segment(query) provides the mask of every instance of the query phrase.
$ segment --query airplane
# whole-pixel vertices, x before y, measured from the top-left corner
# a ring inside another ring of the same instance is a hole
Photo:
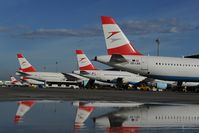
[[[82,83],[82,87],[85,88],[97,88],[102,86],[113,87],[115,86],[111,83],[107,83],[99,81],[94,81],[88,78],[82,76],[78,74],[75,74],[74,72],[72,73],[67,73],[70,75],[77,78],[78,79],[80,79],[77,81]]]
[[[102,16],[101,18],[103,30],[105,38],[107,50],[108,55],[98,56],[95,57],[95,60],[104,64],[106,64],[115,68],[126,71],[156,79],[171,81],[176,81],[178,82],[178,86],[182,86],[182,82],[198,82],[199,80],[199,63],[198,59],[194,58],[184,58],[172,57],[150,56],[145,56],[134,48],[133,46],[124,34],[113,18],[108,16]]]
[[[9,77],[11,78],[11,84],[15,86],[23,86],[22,82],[18,80],[15,80],[17,79],[13,76]]]
[[[121,102],[113,101],[115,102],[99,101],[100,102],[96,101],[92,102],[82,101],[74,101],[72,102],[73,106],[77,107],[77,111],[75,121],[75,127],[78,128],[82,127],[83,126],[85,122],[91,114],[95,109],[97,107],[107,108],[108,107],[115,107],[119,108],[130,107],[136,107],[141,105],[144,103],[132,102]]]
[[[152,103],[126,102],[121,102],[117,101],[113,102],[103,101],[95,101],[91,102],[85,101],[75,101],[74,103],[73,101],[73,106],[77,106],[77,111],[75,121],[75,126],[79,128],[80,127],[85,124],[85,122],[89,117],[94,110],[100,109],[104,110],[104,113],[100,112],[100,115],[97,115],[97,113],[93,113],[92,118],[94,122],[96,127],[103,127],[113,129],[141,128],[145,127],[156,128],[165,128],[163,127],[170,128],[180,128],[199,127],[199,111],[198,113],[199,106],[194,104],[190,104],[160,103]],[[104,108],[106,109],[101,109]]]
[[[141,82],[145,81],[146,77],[124,71],[108,70],[97,70],[96,68],[90,61],[84,53],[84,51],[82,50],[76,50],[77,59],[79,68],[79,71],[72,71],[76,74],[78,74],[85,77],[95,80],[102,81],[102,82],[115,83],[116,83],[118,87],[118,85],[122,79],[122,83],[120,84],[126,84],[128,86],[130,84],[135,85]]]
[[[37,81],[39,80],[30,79],[22,76],[20,77],[23,82],[28,84],[32,86],[36,86],[35,85],[40,87],[45,85],[46,84],[42,81]]]
[[[35,107],[36,103],[59,103],[62,101],[58,101],[52,100],[54,101],[48,100],[24,100],[26,101],[21,101],[17,102],[18,106],[18,108],[14,118],[14,122],[17,124],[23,121],[25,114],[31,110],[34,105]]]
[[[80,83],[76,81],[77,79],[76,77],[72,76],[71,75],[66,73],[50,72],[38,72],[35,67],[32,66],[26,59],[23,55],[24,54],[17,54],[18,62],[19,60],[20,67],[19,71],[16,72],[16,75],[24,77],[28,79],[31,79],[36,80],[42,82],[44,82],[44,85],[48,85],[51,86],[53,84],[58,84],[58,86],[61,86],[62,84],[67,85],[72,85],[70,84],[76,85]]]

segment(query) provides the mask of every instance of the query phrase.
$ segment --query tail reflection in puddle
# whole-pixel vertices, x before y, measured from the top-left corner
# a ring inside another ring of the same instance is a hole
[[[185,131],[194,132],[198,132],[199,122],[199,105],[193,104],[171,104],[155,103],[151,103],[123,102],[91,101],[93,102],[85,101],[52,101],[44,100],[40,101],[32,100],[27,101],[11,102],[0,102],[1,109],[0,112],[0,132],[20,132],[24,133],[27,132],[31,133],[36,132],[65,132],[63,133],[70,132],[117,132],[121,133],[123,132],[127,133],[148,132],[161,132],[180,132]]]

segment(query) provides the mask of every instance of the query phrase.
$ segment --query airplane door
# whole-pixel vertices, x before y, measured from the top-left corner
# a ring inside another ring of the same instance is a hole
[[[147,61],[143,58],[141,58],[141,72],[142,70],[143,74],[147,74],[148,72],[148,65]]]

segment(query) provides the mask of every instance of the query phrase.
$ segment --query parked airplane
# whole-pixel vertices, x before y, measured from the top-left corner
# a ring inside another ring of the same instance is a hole
[[[46,84],[42,81],[38,81],[38,80],[31,79],[21,76],[21,79],[22,81],[31,85],[44,86]]]
[[[77,60],[78,61],[79,71],[74,71],[74,73],[79,74],[82,76],[95,80],[111,83],[116,83],[118,85],[122,79],[122,83],[120,84],[132,84],[134,85],[144,81],[146,78],[146,77],[124,71],[108,70],[97,70],[96,68],[90,61],[84,53],[83,50],[76,50]]]
[[[11,84],[15,86],[23,86],[22,82],[18,80],[16,80],[16,78],[12,76],[10,77],[11,79]]]
[[[119,69],[134,73],[138,73],[144,76],[150,77],[151,78],[172,81],[178,81],[178,85],[181,85],[183,81],[190,82],[198,82],[199,80],[199,63],[198,59],[188,58],[167,57],[151,56],[145,56],[143,55],[139,52],[132,46],[127,38],[117,24],[113,18],[105,16],[101,17],[106,44],[108,55],[100,56],[96,56],[95,59],[97,61]]]
[[[91,80],[88,78],[82,76],[78,74],[75,74],[74,72],[72,73],[68,73],[68,74],[77,78],[78,79],[80,79],[77,81],[82,83],[82,87],[87,88],[97,88],[103,86],[114,87],[114,84],[110,83],[100,82],[102,81],[95,81]]]
[[[20,67],[20,71],[17,71],[16,75],[22,76],[26,78],[36,80],[41,82],[45,82],[44,83],[49,85],[50,87],[53,84],[58,84],[60,86],[63,84],[67,85],[70,84],[70,85],[73,84],[77,84],[79,83],[76,80],[78,79],[66,73],[49,72],[37,72],[37,71],[26,59],[23,55],[24,54],[17,54],[17,56],[21,69]]]

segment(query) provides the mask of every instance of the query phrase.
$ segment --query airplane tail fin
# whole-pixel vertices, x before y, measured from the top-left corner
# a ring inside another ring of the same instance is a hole
[[[117,24],[115,20],[111,17],[107,16],[101,16],[101,20],[104,34],[105,38],[106,45],[107,49],[107,53],[110,55],[114,54],[131,55],[143,55],[135,49],[131,44],[130,42],[120,28]]]
[[[11,83],[15,83],[17,81],[15,77],[11,76],[10,79],[11,77]]]
[[[76,50],[77,59],[79,68],[81,71],[84,70],[96,70],[95,66],[93,65],[84,53],[83,50]]]
[[[37,71],[26,59],[23,55],[24,54],[17,54],[17,56],[20,66],[20,70],[23,72],[36,72]]]

